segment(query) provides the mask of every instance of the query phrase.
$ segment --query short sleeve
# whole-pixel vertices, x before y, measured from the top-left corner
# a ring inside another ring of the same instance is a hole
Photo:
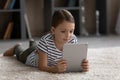
[[[44,39],[40,39],[39,43],[38,41],[37,49],[42,51],[46,53],[48,53],[47,44],[45,40]]]

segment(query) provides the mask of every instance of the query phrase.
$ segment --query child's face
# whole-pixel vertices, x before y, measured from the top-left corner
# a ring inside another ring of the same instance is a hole
[[[55,36],[55,42],[59,43],[60,44],[64,44],[70,40],[73,35],[75,27],[75,24],[71,22],[65,21],[64,21],[55,28],[53,26],[51,30],[54,34]]]

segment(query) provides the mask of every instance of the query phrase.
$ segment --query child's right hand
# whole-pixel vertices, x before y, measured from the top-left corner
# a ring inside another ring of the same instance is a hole
[[[60,73],[65,72],[67,67],[67,63],[66,60],[62,60],[58,61],[58,62],[56,66],[57,68],[57,72]]]

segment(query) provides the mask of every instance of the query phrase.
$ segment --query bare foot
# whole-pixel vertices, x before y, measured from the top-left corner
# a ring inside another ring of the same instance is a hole
[[[17,43],[16,45],[11,48],[10,48],[3,53],[3,56],[13,56],[15,54],[13,52],[15,47],[22,45],[20,44],[22,43]]]

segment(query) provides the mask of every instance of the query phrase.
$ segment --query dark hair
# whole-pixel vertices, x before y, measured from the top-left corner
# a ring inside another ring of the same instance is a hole
[[[75,23],[74,18],[71,13],[67,10],[63,9],[55,11],[52,17],[51,26],[55,27],[55,28],[61,23],[64,21],[68,21],[74,23]]]

